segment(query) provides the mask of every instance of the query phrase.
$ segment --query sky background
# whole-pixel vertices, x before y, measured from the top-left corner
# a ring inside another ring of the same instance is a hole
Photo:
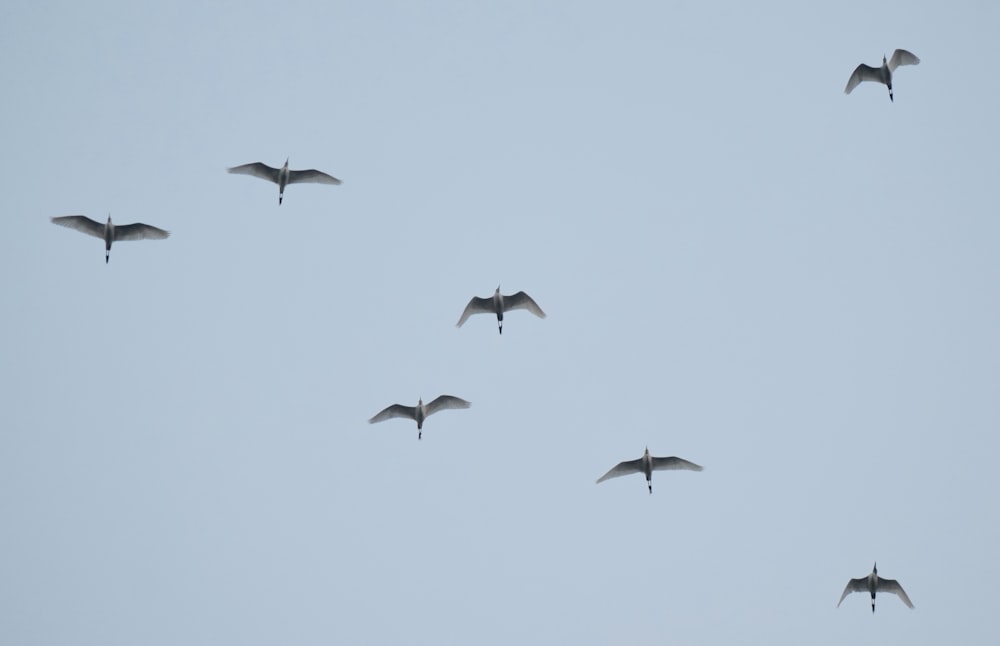
[[[1,185],[7,245],[0,259],[0,519],[0,644],[610,644],[632,639],[681,644],[992,643],[1000,632],[996,586],[999,575],[1000,323],[997,188],[1000,5],[992,2],[800,3],[632,2],[12,2],[0,5]],[[109,212],[116,223],[144,222],[172,231],[168,241],[117,242],[106,266],[101,241],[50,224],[52,215],[84,214],[103,223]],[[224,171],[255,160],[279,167],[288,156],[292,169],[317,168],[343,179],[343,186],[293,185],[279,208],[276,185]],[[453,326],[471,296],[490,296],[499,282],[504,293],[526,290],[549,316],[510,313],[502,337],[487,314]],[[469,399],[473,407],[430,417],[421,442],[408,419],[366,424],[382,407],[445,393]],[[650,496],[640,475],[593,484],[610,467],[644,449],[701,463],[704,472],[655,472]],[[842,93],[857,63],[877,64],[899,46],[923,59],[896,72],[894,104],[876,83]],[[875,616],[861,593],[834,607],[848,579],[866,575],[877,559],[881,575],[900,580],[917,608],[880,595]]]

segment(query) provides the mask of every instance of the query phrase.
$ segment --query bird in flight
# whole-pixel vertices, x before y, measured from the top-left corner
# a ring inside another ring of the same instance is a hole
[[[859,64],[850,77],[844,91],[849,94],[862,82],[868,81],[881,83],[887,85],[891,103],[893,99],[893,90],[892,83],[893,73],[897,67],[904,65],[916,65],[920,63],[920,59],[909,51],[901,49],[896,49],[891,58],[887,61],[884,55],[881,67],[876,68],[863,64]]]
[[[51,218],[52,222],[61,226],[67,227],[104,240],[106,248],[106,263],[108,262],[111,246],[114,241],[120,241],[150,239],[165,239],[171,234],[167,231],[150,225],[139,223],[120,225],[113,225],[110,213],[107,221],[104,225],[83,215],[75,215],[55,217]]]
[[[418,440],[422,438],[422,426],[426,417],[441,410],[452,409],[468,409],[472,403],[458,397],[447,395],[442,395],[424,405],[421,397],[416,406],[408,406],[396,404],[387,407],[368,420],[372,424],[392,418],[400,417],[412,419],[417,422],[418,434]]]
[[[625,461],[619,463],[595,482],[600,483],[606,480],[634,473],[643,473],[646,479],[650,495],[652,491],[651,479],[653,470],[681,470],[702,471],[704,467],[677,457],[653,457],[646,447],[643,456],[635,460]]]
[[[317,183],[337,185],[342,184],[341,180],[326,173],[314,169],[304,170],[290,170],[288,166],[288,158],[282,168],[274,168],[260,162],[250,163],[233,167],[227,169],[229,173],[250,175],[276,183],[279,187],[279,206],[282,202],[286,185],[297,183]]]
[[[874,564],[872,572],[864,577],[849,580],[837,605],[838,608],[843,600],[850,594],[854,592],[870,592],[872,612],[875,613],[875,602],[876,592],[885,592],[897,595],[911,610],[914,606],[900,584],[895,580],[879,577],[877,571],[877,563]]]
[[[466,306],[456,326],[461,327],[471,315],[481,313],[495,313],[498,321],[499,334],[502,334],[502,329],[504,313],[511,310],[520,309],[526,309],[540,318],[545,318],[546,315],[534,300],[523,291],[508,295],[501,295],[499,285],[493,296],[485,298],[473,297]]]

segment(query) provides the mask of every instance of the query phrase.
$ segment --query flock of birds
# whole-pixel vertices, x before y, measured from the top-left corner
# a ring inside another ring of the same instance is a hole
[[[107,264],[113,241],[164,239],[171,235],[168,231],[143,223],[114,225],[109,213],[107,222],[102,224],[83,215],[52,217],[52,222],[104,240]],[[474,314],[491,313],[497,317],[498,331],[502,336],[504,314],[512,310],[525,309],[541,319],[547,315],[524,290],[508,295],[501,294],[499,285],[491,297],[471,297],[455,326],[460,327]],[[280,206],[286,185],[298,183],[342,184],[340,179],[319,170],[290,170],[288,158],[280,169],[258,162],[227,168],[229,173],[250,175],[278,184]],[[637,473],[644,474],[650,495],[652,493],[652,472],[660,470],[678,470],[703,471],[702,466],[678,457],[652,457],[647,446],[639,459],[621,461],[597,480],[598,484],[609,479]],[[469,408],[471,403],[457,396],[442,395],[425,404],[421,397],[415,406],[392,404],[367,420],[372,424],[395,418],[406,418],[416,421],[419,441],[426,417],[443,410]],[[897,48],[889,59],[884,56],[880,68],[859,64],[850,77],[844,91],[847,95],[863,82],[876,82],[887,85],[890,101],[894,102],[892,80],[895,71],[899,66],[920,64],[919,58],[907,50]],[[898,581],[879,577],[876,562],[871,573],[861,578],[850,579],[836,607],[852,592],[869,592],[874,614],[876,592],[894,593],[910,608],[915,607]]]

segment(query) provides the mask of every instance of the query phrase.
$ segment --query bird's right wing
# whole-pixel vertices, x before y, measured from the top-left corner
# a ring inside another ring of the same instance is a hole
[[[465,409],[470,407],[471,403],[458,397],[447,395],[442,395],[425,405],[426,415],[430,415],[438,411],[448,409]]]
[[[844,599],[851,593],[865,591],[868,589],[867,577],[864,578],[850,579],[840,599],[837,604],[838,608]]]
[[[469,302],[463,312],[459,320],[456,324],[456,327],[461,327],[471,315],[478,313],[489,313],[494,312],[493,302],[493,298],[485,298],[473,297]]]
[[[704,467],[677,457],[652,457],[652,470],[683,470],[702,471]]]
[[[894,72],[896,68],[903,65],[916,65],[920,63],[920,59],[909,51],[901,49],[896,49],[888,63],[889,70]]]
[[[503,297],[504,307],[505,311],[520,309],[526,309],[540,318],[545,318],[546,315],[533,299],[524,292],[520,290],[518,293]]]
[[[73,215],[69,216],[52,217],[51,221],[58,225],[70,228],[101,239],[105,238],[105,225],[99,223],[83,215]]]
[[[256,163],[250,163],[226,169],[229,173],[249,175],[265,179],[278,184],[280,170],[258,162]]]
[[[882,82],[881,68],[874,68],[864,64],[860,64],[851,75],[844,91],[846,94],[850,94],[854,88],[858,86],[861,82],[867,81]]]
[[[313,169],[308,170],[293,170],[289,172],[288,184],[299,183],[318,183],[338,185],[342,184],[341,180],[326,173]]]
[[[123,240],[162,239],[169,237],[170,233],[167,231],[153,226],[140,223],[115,226],[115,232],[114,236],[115,240]]]
[[[416,418],[416,411],[415,407],[406,406],[395,404],[384,409],[367,421],[371,424],[384,421],[391,418],[404,417],[412,419]]]
[[[880,577],[877,589],[879,591],[896,594],[909,608],[913,608],[914,606],[900,584],[896,580],[886,579]]]
[[[610,470],[595,482],[600,483],[606,480],[634,473],[639,473],[643,471],[642,462],[642,458],[634,460],[621,462]]]

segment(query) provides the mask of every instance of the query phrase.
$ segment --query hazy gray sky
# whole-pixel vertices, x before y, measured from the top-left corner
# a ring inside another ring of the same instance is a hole
[[[1000,5],[991,2],[805,3],[382,2],[94,3],[14,1],[0,7],[2,182],[7,238],[0,269],[4,301],[0,350],[0,644],[612,644],[631,637],[676,644],[991,643],[1000,631],[997,615],[1000,373],[996,184]],[[102,222],[110,212],[116,223],[143,222],[171,230],[170,240],[116,243],[106,266],[101,241],[50,224],[50,216],[82,213]],[[453,327],[470,297],[490,295],[499,282],[504,292],[526,290],[550,316],[509,313],[501,337],[489,315]],[[317,168],[345,180],[342,186],[292,185],[279,208],[276,186],[224,170],[254,160],[280,167],[287,156],[293,168]],[[472,408],[435,414],[418,443],[411,421],[365,422],[385,406],[444,394],[468,398]],[[653,454],[684,456],[706,471],[656,473],[651,497],[640,475],[594,484],[617,461],[639,457],[647,444]],[[877,559],[881,574],[901,581],[917,608],[880,596],[874,618],[863,594],[834,607],[848,579],[865,575]],[[894,104],[875,83],[842,93],[857,63],[876,64],[900,46],[923,60],[896,72]]]

